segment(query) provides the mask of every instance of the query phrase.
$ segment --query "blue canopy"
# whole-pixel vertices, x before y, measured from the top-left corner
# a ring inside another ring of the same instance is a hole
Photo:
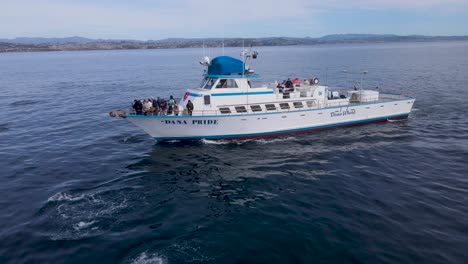
[[[239,74],[243,74],[245,70],[244,64],[241,60],[228,56],[220,56],[213,59],[212,60],[210,65],[208,69],[207,75],[224,75]]]

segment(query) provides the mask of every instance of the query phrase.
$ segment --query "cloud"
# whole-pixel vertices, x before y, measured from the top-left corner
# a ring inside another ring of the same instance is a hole
[[[315,2],[317,7],[323,8],[344,9],[405,9],[420,10],[436,8],[450,8],[468,4],[468,0],[354,0],[350,1],[342,0],[327,0],[329,1]]]

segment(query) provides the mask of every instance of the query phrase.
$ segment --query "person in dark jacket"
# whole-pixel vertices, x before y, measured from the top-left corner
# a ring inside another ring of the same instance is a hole
[[[134,106],[135,112],[136,110],[137,115],[141,115],[142,114],[143,106],[142,102],[139,100],[135,100]]]
[[[285,84],[285,87],[288,88],[293,88],[293,84],[291,80],[289,79],[291,78],[288,78]]]
[[[189,115],[191,116],[194,108],[193,104],[190,99],[189,101],[188,99],[187,105],[186,103],[186,108]]]
[[[158,115],[159,113],[159,98],[158,96],[156,100],[153,96],[152,101],[152,106],[155,114]]]
[[[137,100],[135,99],[132,105],[133,110],[136,112],[137,106]]]
[[[161,115],[165,115],[166,114],[167,106],[167,101],[163,98],[162,97],[159,101],[159,103]]]

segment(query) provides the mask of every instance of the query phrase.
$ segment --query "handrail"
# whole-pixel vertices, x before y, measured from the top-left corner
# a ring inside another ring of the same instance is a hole
[[[221,113],[220,110],[193,110],[191,115],[189,115],[185,108],[183,111],[179,112],[178,116],[206,116],[220,115],[225,116],[234,114],[237,115],[247,115],[255,113],[266,113],[279,112],[284,113],[306,109],[320,109],[332,107],[336,107],[343,106],[343,107],[354,106],[362,104],[376,103],[402,99],[410,97],[399,94],[380,94],[378,99],[362,100],[354,102],[349,100],[344,101],[339,99],[334,100],[341,100],[334,103],[332,99],[326,103],[317,103],[317,99],[308,98],[304,98],[301,100],[296,100],[277,102],[270,102],[273,103],[280,103],[301,102],[303,107],[297,108],[293,106],[287,109],[283,109],[277,106],[275,110],[269,110],[263,109],[263,107],[261,111],[253,111],[247,106],[263,104],[268,104],[268,102],[244,104],[241,106],[245,106],[246,112],[241,112]],[[148,113],[147,116],[176,116],[173,114],[168,115],[162,114]],[[136,115],[135,111],[132,109],[127,112],[131,115]],[[307,101],[315,101],[310,107],[307,103]],[[224,107],[235,106],[233,105],[224,105]]]
[[[230,113],[221,113],[220,109],[212,110],[192,110],[192,116],[221,115],[230,115],[235,114],[237,115],[259,113],[286,112],[308,109],[319,109],[331,107],[348,106],[353,106],[363,104],[385,102],[391,100],[396,100],[408,98],[412,98],[412,96],[383,91],[379,91],[379,98],[377,99],[361,100],[351,101],[350,98],[344,98],[330,99],[325,103],[318,103],[317,99],[308,97],[296,97],[285,100],[268,102],[226,105],[220,105],[216,107],[229,107],[244,106],[247,112],[239,112],[233,111]],[[268,110],[262,107],[260,111],[253,111],[249,106],[256,105],[276,104],[285,103],[293,103],[295,102],[301,102],[303,107],[296,108],[294,105],[287,109],[283,109],[277,106],[275,110]],[[144,114],[151,116],[175,116],[175,114],[168,115],[164,113],[150,113]],[[186,109],[184,109],[178,113],[178,116],[189,116]],[[129,109],[126,113],[132,115],[136,115],[136,113],[133,109]],[[290,93],[300,95],[300,91],[295,92]],[[312,101],[312,104],[308,104],[308,102]],[[309,88],[308,86],[303,88]],[[279,95],[283,94],[276,94]]]

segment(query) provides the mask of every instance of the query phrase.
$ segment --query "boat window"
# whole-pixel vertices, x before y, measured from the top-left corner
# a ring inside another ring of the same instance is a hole
[[[273,109],[273,111],[277,109],[276,108],[275,104],[266,104],[265,106],[268,111],[272,111]]]
[[[227,88],[238,88],[238,86],[235,80],[233,79],[228,79],[227,82]]]
[[[229,107],[225,107],[223,108],[219,108],[220,112],[223,114],[227,114],[231,113],[231,111]]]
[[[200,88],[209,90],[210,89],[212,88],[215,82],[215,79],[209,78],[205,78],[202,82]]]
[[[254,79],[247,79],[247,83],[248,87],[256,89],[254,88],[261,88],[265,86],[263,83],[261,83],[259,79],[252,78]]]
[[[217,84],[216,87],[217,88],[227,88],[227,79],[220,79]]]
[[[220,79],[217,85],[216,84],[216,88],[238,88],[238,86],[235,80],[233,79]]]
[[[303,106],[302,102],[293,102],[294,107],[297,108],[303,108]]]
[[[209,105],[210,103],[210,95],[205,95],[204,98],[204,103],[205,105]]]
[[[290,107],[289,103],[281,103],[279,104],[281,109],[290,109]]]
[[[315,102],[313,101],[306,101],[306,103],[308,107],[312,107],[315,106]]]
[[[246,106],[236,106],[235,108],[236,112],[241,113],[246,113],[247,111],[245,107]]]
[[[255,112],[262,111],[262,107],[261,109],[260,105],[252,105],[250,106],[252,111]]]
[[[204,88],[209,79],[210,78],[204,78],[201,82],[199,86],[199,88]]]

